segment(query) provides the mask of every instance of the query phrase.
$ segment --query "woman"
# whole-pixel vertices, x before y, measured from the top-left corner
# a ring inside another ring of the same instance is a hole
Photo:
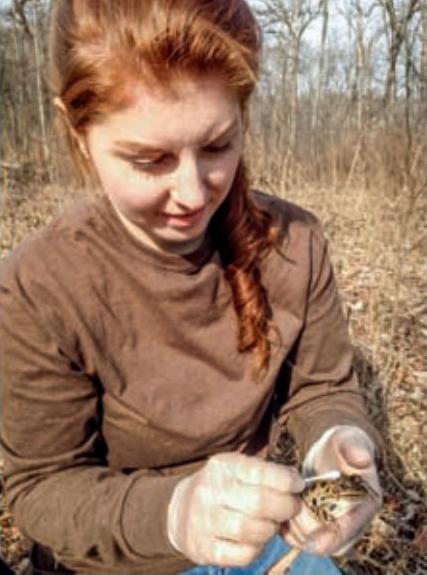
[[[56,0],[52,17],[52,86],[74,155],[81,168],[98,180],[103,195],[84,201],[19,246],[1,266],[2,346],[2,375],[5,409],[2,433],[7,494],[16,522],[34,543],[33,560],[36,573],[177,573],[192,569],[201,574],[218,572],[263,573],[291,545],[303,550],[290,573],[337,574],[337,569],[327,555],[341,552],[353,542],[376,512],[377,503],[367,501],[341,518],[339,535],[315,522],[301,504],[302,477],[295,469],[265,461],[266,452],[286,420],[297,442],[306,474],[334,469],[361,474],[378,490],[375,462],[378,437],[365,415],[352,365],[351,350],[320,225],[312,215],[282,200],[249,190],[243,157],[248,100],[257,78],[260,39],[258,26],[244,0]]]

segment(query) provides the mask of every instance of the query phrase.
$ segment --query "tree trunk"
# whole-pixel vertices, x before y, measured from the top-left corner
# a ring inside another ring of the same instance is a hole
[[[420,82],[420,116],[422,124],[424,127],[426,139],[427,137],[427,4],[423,3],[421,7],[421,16],[422,20],[421,29],[421,64],[420,71],[421,69]]]
[[[357,97],[357,125],[359,132],[363,129],[364,121],[365,86],[366,60],[364,30],[364,20],[363,9],[359,0],[355,6],[356,12],[356,49],[357,53],[356,64],[356,75]]]
[[[317,162],[318,137],[320,129],[319,115],[320,109],[320,103],[321,97],[324,92],[326,85],[326,44],[328,31],[329,15],[329,0],[324,0],[322,14],[322,23],[321,42],[319,59],[317,83],[316,84],[316,92],[314,98],[312,118],[312,141],[313,157],[316,164]]]
[[[291,150],[295,152],[297,143],[297,125],[298,103],[298,79],[299,57],[300,42],[298,37],[296,36],[291,38],[289,50],[289,57],[290,61],[289,66],[289,76],[290,80],[289,97],[289,124],[290,136],[289,138]]]
[[[46,117],[44,105],[44,98],[42,78],[42,66],[43,64],[41,60],[40,48],[39,27],[40,27],[39,8],[37,2],[36,7],[36,17],[33,35],[33,41],[35,65],[36,74],[37,96],[38,110],[40,129],[42,153],[43,162],[46,172],[49,170],[49,150],[46,123]]]
[[[384,96],[384,105],[387,107],[395,102],[397,97],[397,83],[396,76],[397,64],[400,53],[408,31],[408,25],[410,21],[420,5],[419,0],[408,0],[400,5],[400,11],[396,6],[393,0],[380,0],[380,3],[384,10],[385,20],[389,27],[389,63],[386,80]]]

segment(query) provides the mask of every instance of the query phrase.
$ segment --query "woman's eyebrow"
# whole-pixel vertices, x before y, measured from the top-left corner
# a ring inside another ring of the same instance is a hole
[[[114,148],[121,148],[121,150],[116,150],[119,152],[121,151],[138,154],[139,153],[153,153],[165,151],[163,148],[157,144],[152,144],[141,142],[137,142],[125,140],[118,140],[113,143]],[[233,122],[220,133],[214,136],[210,142],[203,145],[208,145],[214,143],[218,140],[231,134],[237,128],[239,123],[239,119],[237,117]]]

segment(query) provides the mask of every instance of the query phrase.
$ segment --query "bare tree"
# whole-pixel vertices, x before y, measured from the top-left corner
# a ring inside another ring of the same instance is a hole
[[[421,0],[406,0],[398,3],[393,0],[377,0],[383,11],[387,34],[389,55],[388,62],[388,68],[385,86],[384,97],[384,105],[388,106],[396,101],[397,82],[396,73],[398,59],[407,33],[409,23],[414,15],[420,8],[421,4]]]
[[[289,86],[287,91],[289,100],[289,138],[291,149],[295,150],[296,146],[297,134],[298,90],[298,79],[301,44],[304,33],[312,22],[321,14],[325,0],[320,0],[314,5],[308,0],[265,0],[263,7],[257,11],[261,17],[268,32],[274,35],[279,42],[283,41],[287,46],[287,55]]]
[[[359,131],[363,129],[365,118],[365,105],[366,87],[368,71],[368,66],[370,55],[370,49],[372,44],[367,41],[366,34],[367,23],[370,19],[375,9],[375,4],[370,4],[365,8],[360,0],[352,0],[352,7],[354,11],[356,24],[356,53],[355,80],[356,90],[357,112],[357,124]]]
[[[313,148],[313,153],[315,157],[317,154],[317,137],[319,126],[319,120],[320,100],[326,84],[326,68],[325,64],[326,56],[326,45],[328,32],[329,14],[329,0],[324,0],[322,7],[322,22],[321,41],[319,59],[317,80],[316,91],[313,105],[312,122]]]
[[[427,129],[427,3],[423,3],[421,7],[421,51],[420,82],[420,115],[422,119],[425,130]],[[427,130],[425,136],[427,137]]]
[[[423,0],[250,0],[258,13],[265,35],[265,57],[261,80],[252,108],[252,143],[258,150],[254,162],[263,171],[290,186],[317,178],[337,182],[342,175],[361,177],[364,170],[376,171],[378,163],[372,167],[372,146],[376,136],[381,143],[385,168],[402,173],[404,155],[410,159],[413,150],[419,150],[421,129],[427,123],[427,3]],[[52,115],[48,100],[46,45],[47,9],[54,0],[10,0],[8,9],[4,4],[0,7],[0,74],[2,134],[0,149],[11,175],[17,167],[23,168],[20,181],[41,181],[51,169],[67,178],[73,177],[59,152],[58,141],[53,145]]]
[[[40,34],[40,29],[42,25],[41,15],[41,11],[43,4],[40,0],[13,0],[12,6],[9,12],[9,16],[15,24],[17,28],[21,28],[25,37],[29,40],[32,47],[36,84],[37,113],[39,125],[39,137],[41,148],[42,161],[46,172],[49,171],[49,161],[50,157],[48,140],[43,77],[43,70],[45,63],[42,57],[42,52]],[[19,43],[15,33],[15,46],[18,48]],[[22,102],[22,93],[19,98]]]
[[[9,13],[12,18],[16,23],[22,27],[26,34],[31,38],[32,34],[29,24],[26,12],[26,7],[30,4],[31,0],[13,0],[13,3]]]

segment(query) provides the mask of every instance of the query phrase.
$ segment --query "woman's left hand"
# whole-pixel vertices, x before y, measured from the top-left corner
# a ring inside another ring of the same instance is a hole
[[[381,490],[376,469],[373,445],[364,432],[351,426],[341,426],[331,435],[316,455],[313,472],[317,475],[333,469],[337,469],[346,475],[357,474],[364,478],[378,496],[374,497],[367,496],[365,500],[351,508],[337,519],[332,526],[326,526],[318,521],[304,504],[299,514],[286,524],[282,533],[285,540],[291,545],[312,553],[323,555],[341,555],[351,547],[361,535],[381,506],[382,502]]]

